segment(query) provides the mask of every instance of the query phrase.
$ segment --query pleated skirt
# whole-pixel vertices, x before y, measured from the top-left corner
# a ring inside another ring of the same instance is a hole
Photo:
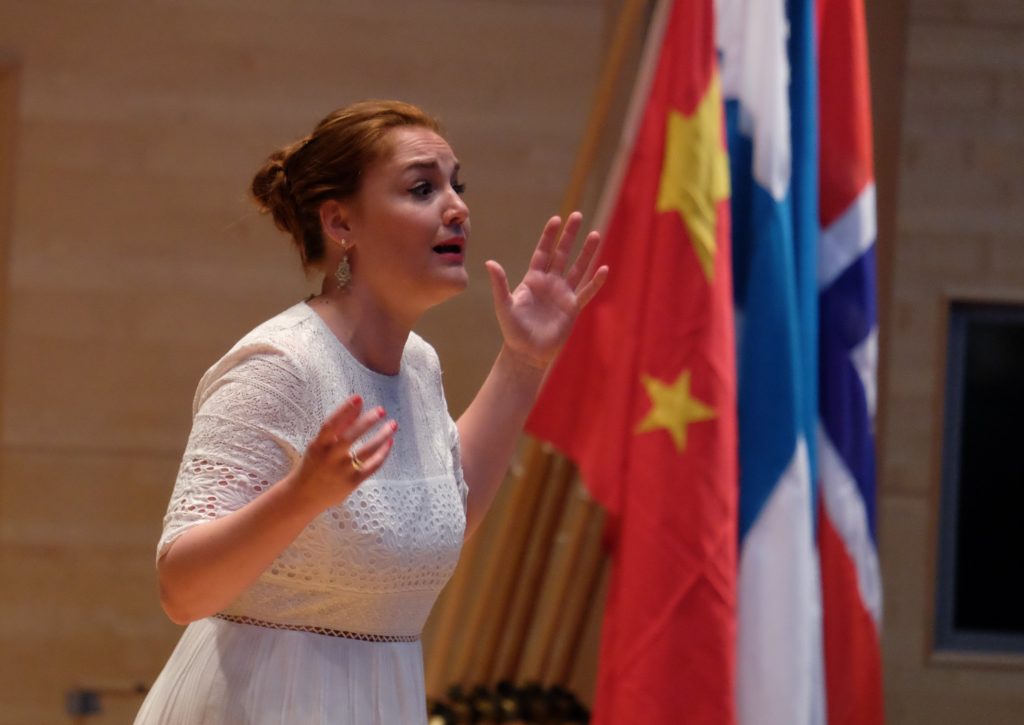
[[[300,725],[420,725],[427,723],[421,644],[417,642],[369,642],[306,632],[281,630],[209,618],[190,623],[145,700],[135,720],[135,725],[278,725],[285,723]]]

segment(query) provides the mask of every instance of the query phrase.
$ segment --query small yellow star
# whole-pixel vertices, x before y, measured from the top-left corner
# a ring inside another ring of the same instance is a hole
[[[728,159],[723,143],[721,126],[723,109],[718,78],[714,75],[704,96],[690,117],[670,109],[666,130],[665,155],[656,208],[658,212],[678,211],[688,231],[706,278],[710,281],[713,276],[716,241],[717,203],[730,197],[730,185]]]
[[[689,370],[683,370],[673,384],[667,384],[656,378],[645,374],[640,377],[653,406],[637,428],[636,433],[642,433],[665,428],[671,436],[678,450],[684,452],[686,445],[686,433],[688,424],[716,418],[715,410],[690,395],[690,382],[691,374]]]

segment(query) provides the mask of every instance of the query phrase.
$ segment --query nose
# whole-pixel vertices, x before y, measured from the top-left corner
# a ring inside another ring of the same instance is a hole
[[[451,200],[444,212],[443,220],[446,226],[462,226],[469,218],[469,209],[462,196],[452,190],[450,193]]]

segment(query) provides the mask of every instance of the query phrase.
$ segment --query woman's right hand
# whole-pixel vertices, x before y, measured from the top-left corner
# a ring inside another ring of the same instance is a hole
[[[397,425],[393,420],[385,421],[383,409],[375,408],[364,412],[362,399],[354,395],[328,417],[296,467],[280,481],[239,509],[199,526],[193,526],[176,539],[158,562],[162,605],[173,622],[184,624],[220,611],[232,601],[262,573],[317,515],[344,499],[383,464],[392,446]],[[364,444],[356,441],[373,430]]]
[[[316,437],[311,441],[298,466],[288,478],[289,487],[295,495],[319,512],[344,501],[362,482],[381,467],[392,447],[397,424],[394,420],[384,421],[385,411],[380,406],[363,412],[362,397],[354,395],[348,399],[327,418]],[[376,426],[380,426],[365,443],[358,445],[357,441]]]

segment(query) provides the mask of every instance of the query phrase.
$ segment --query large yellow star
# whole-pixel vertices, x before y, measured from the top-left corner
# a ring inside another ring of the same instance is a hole
[[[704,97],[689,117],[670,109],[666,129],[665,155],[656,208],[658,212],[678,211],[688,231],[706,278],[710,281],[713,276],[716,239],[717,203],[730,195],[728,159],[723,145],[721,124],[723,111],[719,82],[716,74],[710,82]]]
[[[640,377],[652,403],[652,408],[638,426],[636,433],[642,433],[659,429],[667,429],[680,453],[685,450],[687,426],[691,423],[709,420],[716,417],[715,410],[690,395],[690,382],[691,374],[689,370],[683,370],[673,384],[667,384],[656,378],[645,374]]]

